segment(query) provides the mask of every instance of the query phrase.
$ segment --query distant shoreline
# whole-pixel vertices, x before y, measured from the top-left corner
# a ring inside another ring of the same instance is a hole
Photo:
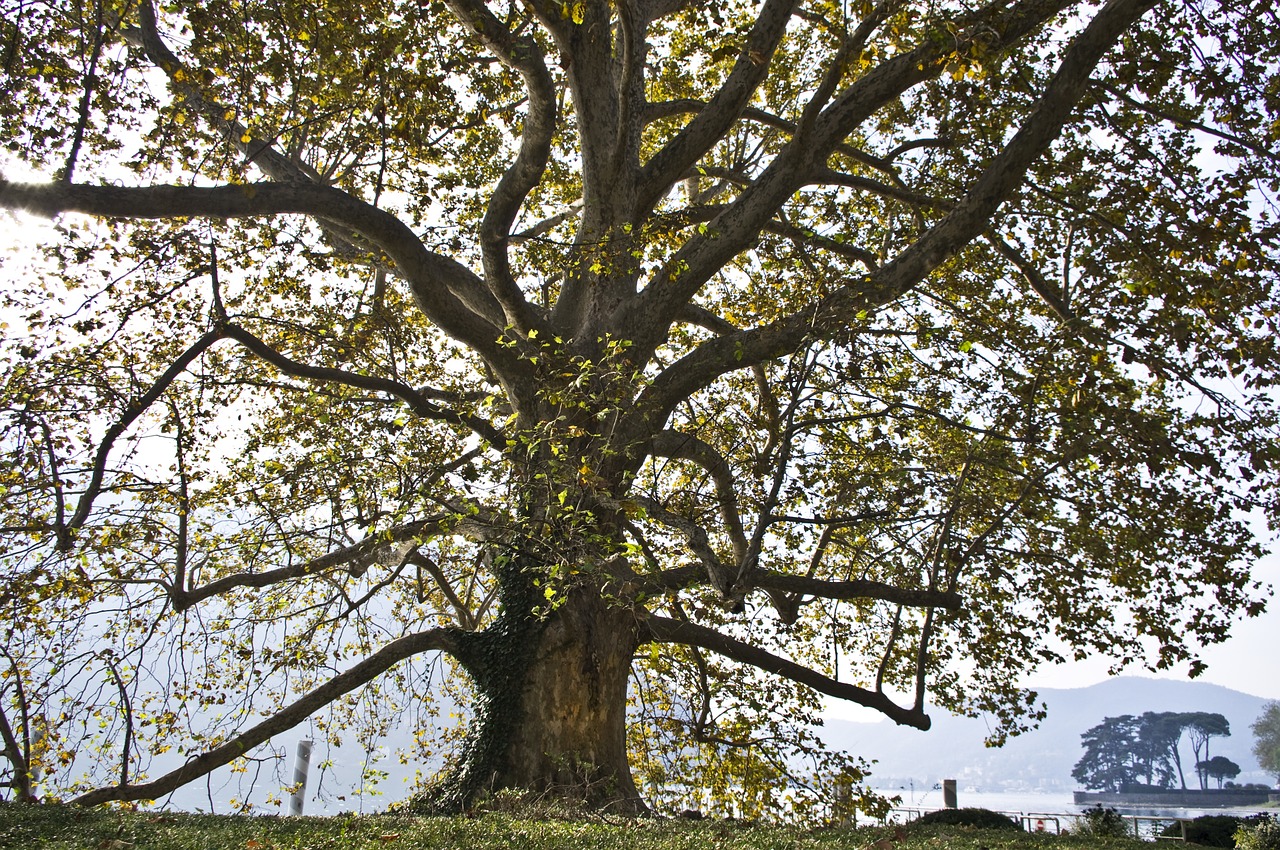
[[[1076,805],[1130,806],[1143,807],[1159,806],[1172,807],[1187,807],[1207,809],[1248,807],[1280,802],[1280,792],[1268,789],[1251,789],[1193,790],[1172,789],[1163,791],[1151,790],[1139,792],[1099,792],[1073,791],[1073,799]]]

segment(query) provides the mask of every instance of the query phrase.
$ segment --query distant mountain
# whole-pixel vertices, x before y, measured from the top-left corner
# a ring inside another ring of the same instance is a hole
[[[1152,711],[1200,711],[1221,713],[1229,720],[1232,736],[1210,740],[1211,755],[1223,755],[1240,765],[1243,771],[1235,781],[1272,783],[1275,777],[1262,771],[1251,752],[1253,737],[1250,728],[1268,700],[1212,684],[1133,677],[1117,677],[1083,689],[1037,689],[1049,713],[1039,728],[1009,741],[1003,748],[986,748],[983,743],[989,729],[986,720],[960,717],[940,711],[932,712],[933,726],[928,732],[897,726],[887,720],[876,722],[827,720],[821,736],[830,745],[876,761],[871,783],[879,787],[929,787],[945,778],[955,778],[960,786],[986,791],[1070,791],[1078,786],[1069,774],[1082,754],[1080,734],[1108,717]],[[1188,770],[1188,784],[1194,783],[1190,745],[1184,738],[1183,764]]]

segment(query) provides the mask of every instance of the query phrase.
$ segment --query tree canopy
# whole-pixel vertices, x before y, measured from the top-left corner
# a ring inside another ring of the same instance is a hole
[[[1072,770],[1072,777],[1087,788],[1117,792],[1141,779],[1147,784],[1155,784],[1156,770],[1166,766],[1167,750],[1162,750],[1157,758],[1144,758],[1148,753],[1138,751],[1139,735],[1139,722],[1131,714],[1110,718],[1082,733],[1082,742],[1085,752]]]
[[[1212,763],[1221,768],[1221,763],[1215,762],[1209,751],[1209,740],[1214,737],[1227,737],[1231,734],[1228,720],[1221,713],[1195,712],[1182,715],[1182,722],[1191,742],[1201,789],[1207,789],[1207,781],[1210,776],[1216,776],[1221,786],[1221,777],[1216,774],[1207,773],[1201,766]]]
[[[1212,778],[1217,781],[1217,788],[1222,789],[1224,780],[1234,779],[1241,771],[1240,765],[1223,756],[1215,756],[1209,759],[1196,762],[1196,769],[1202,778],[1202,789],[1204,785],[1204,777]]]
[[[374,744],[392,722],[420,732],[410,759],[444,768],[417,805],[456,810],[491,788],[574,789],[593,803],[634,810],[704,787],[720,810],[806,809],[865,774],[858,759],[825,751],[812,732],[825,695],[873,708],[899,723],[928,728],[928,706],[991,717],[996,742],[1038,718],[1037,700],[1017,683],[1033,667],[1089,656],[1199,673],[1198,650],[1262,608],[1267,591],[1250,578],[1257,515],[1276,518],[1277,188],[1280,23],[1269,2],[1043,0],[710,0],[342,0],[70,0],[57,4],[5,0],[0,42],[0,207],[54,219],[41,243],[5,257],[0,355],[0,607],[4,612],[0,723],[9,784],[26,796],[38,766],[46,792],[90,803],[154,799],[225,764],[245,768],[294,725]]]

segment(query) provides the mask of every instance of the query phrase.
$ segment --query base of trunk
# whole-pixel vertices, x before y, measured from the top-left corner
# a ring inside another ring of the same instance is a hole
[[[631,661],[638,639],[634,615],[587,593],[575,593],[527,633],[513,627],[476,636],[488,644],[469,667],[478,692],[475,714],[461,758],[410,808],[447,814],[472,808],[494,792],[508,789],[528,795],[531,801],[555,798],[597,809],[633,814],[647,811],[632,779],[626,749],[626,710]]]

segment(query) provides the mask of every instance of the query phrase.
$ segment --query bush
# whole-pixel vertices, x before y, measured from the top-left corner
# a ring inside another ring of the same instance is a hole
[[[1228,849],[1237,847],[1235,838],[1238,828],[1257,822],[1257,817],[1243,818],[1226,815],[1206,815],[1194,819],[1186,824],[1186,842],[1203,846]],[[1162,832],[1162,837],[1177,838],[1182,834],[1179,824],[1173,823]]]
[[[959,808],[938,810],[926,814],[914,821],[912,825],[944,825],[967,826],[988,829],[998,829],[1024,831],[1019,822],[991,810],[980,808]]]
[[[1280,850],[1280,821],[1267,815],[1248,819],[1240,825],[1234,835],[1235,847],[1239,850]]]
[[[1104,808],[1099,804],[1083,812],[1081,819],[1077,822],[1074,832],[1079,835],[1097,837],[1122,837],[1130,835],[1131,830],[1127,821],[1113,808]]]

